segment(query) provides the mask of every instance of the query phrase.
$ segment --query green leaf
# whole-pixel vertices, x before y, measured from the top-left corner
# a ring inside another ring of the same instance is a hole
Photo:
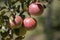
[[[19,0],[21,4],[22,9],[24,9],[24,1],[23,0]]]
[[[11,38],[6,38],[6,40],[11,40]]]
[[[24,36],[19,36],[14,40],[20,40],[24,39]]]
[[[20,15],[22,18],[23,20],[25,17],[25,15]]]
[[[13,21],[13,18],[12,15],[9,19],[9,21]]]
[[[2,33],[1,31],[1,35],[4,39],[8,34],[7,32]]]
[[[29,5],[32,0],[27,0],[26,4],[27,4],[28,7]]]
[[[3,25],[4,21],[2,17],[0,19],[0,25]]]
[[[13,1],[12,4],[13,5],[19,1],[20,0],[13,0],[15,1],[11,0]]]
[[[9,9],[10,8],[11,8],[12,5],[11,0],[8,0]]]
[[[2,28],[1,24],[0,26],[0,30]]]
[[[15,34],[18,36],[24,36],[25,35],[27,30],[23,27],[21,27],[17,29],[14,29]]]

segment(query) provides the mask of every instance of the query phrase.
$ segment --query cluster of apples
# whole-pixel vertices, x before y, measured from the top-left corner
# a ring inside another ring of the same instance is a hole
[[[33,30],[36,26],[37,25],[37,22],[35,18],[31,17],[31,14],[32,16],[40,16],[43,12],[44,11],[44,5],[41,3],[40,2],[32,2],[32,3],[30,3],[29,5],[26,5],[26,7],[24,6],[24,8],[21,9],[25,12],[25,11],[28,12],[28,13],[30,17],[25,17],[23,18],[23,12],[22,13],[20,13],[22,11],[18,9],[20,8],[20,5],[18,7],[16,7],[16,10],[15,10],[15,5],[14,8],[12,7],[13,11],[8,8],[10,12],[13,12],[11,13],[12,15],[9,16],[8,18],[5,18],[6,19],[5,21],[7,21],[7,23],[6,23],[7,25],[4,25],[9,27],[8,30],[6,31],[6,33],[9,33],[7,35],[10,35],[10,36],[14,33],[18,36],[17,38],[19,38],[20,35],[21,37],[24,36],[27,30]],[[2,33],[3,34],[2,39],[3,38],[5,33]],[[17,13],[15,14],[15,11],[17,12],[18,11],[19,13]],[[3,27],[3,29],[5,28]],[[18,40],[18,39],[15,39]],[[5,36],[7,36],[5,35]],[[18,7],[19,7],[19,8]],[[24,15],[25,16],[25,15]],[[5,31],[5,30],[4,30]],[[19,40],[20,40],[20,39]]]
[[[10,27],[11,28],[15,29],[13,28],[19,28],[21,24],[22,25],[27,29],[30,29],[34,27],[36,24],[36,22],[34,18],[28,17],[27,17],[23,20],[20,16],[16,15],[14,19],[9,21]]]
[[[17,15],[16,15],[12,18],[13,20],[10,19],[9,22],[10,28],[19,28],[19,25],[24,25],[22,26],[29,30],[35,28],[37,23],[37,22],[34,18],[30,17],[25,17],[23,20],[21,16]],[[42,14],[44,9],[43,5],[38,2],[36,2],[29,4],[29,7],[27,8],[30,15],[37,16],[41,15]]]

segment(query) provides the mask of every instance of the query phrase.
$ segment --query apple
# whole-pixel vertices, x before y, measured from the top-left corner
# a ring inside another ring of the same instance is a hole
[[[28,17],[24,19],[23,23],[25,28],[29,30],[35,28],[37,22],[36,21],[34,18],[30,18]]]
[[[35,16],[40,15],[43,13],[43,9],[44,9],[42,5],[43,4],[41,4],[37,2],[35,3],[31,3],[29,6],[29,12],[30,14]]]
[[[17,25],[22,25],[22,18],[20,16],[16,15],[15,18],[12,19],[14,20],[10,20],[9,23],[11,28],[18,28],[19,26]]]

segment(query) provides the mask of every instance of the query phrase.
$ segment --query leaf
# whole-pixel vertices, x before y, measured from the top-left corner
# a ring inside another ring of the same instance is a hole
[[[32,0],[27,0],[26,4],[27,4],[28,7],[29,5]]]
[[[8,0],[3,0],[6,5],[9,5],[7,4]]]
[[[12,4],[11,0],[8,0],[8,5],[9,11],[11,9],[12,5]]]
[[[11,38],[6,38],[6,40],[11,40]]]
[[[9,17],[7,16],[2,16],[3,19],[9,19]]]
[[[19,4],[16,11],[19,13],[20,11],[20,6]]]
[[[14,29],[15,34],[18,36],[24,36],[25,35],[27,30],[23,27],[21,27],[17,29]]]
[[[23,20],[25,17],[25,15],[20,15],[22,18]]]
[[[20,0],[16,0],[12,2],[12,6],[13,5],[19,1]]]
[[[6,32],[3,33],[1,33],[1,36],[4,38],[9,34]]]
[[[21,4],[22,9],[24,9],[24,0],[19,0]]]
[[[19,36],[14,40],[20,40],[24,39],[24,36]]]
[[[1,16],[0,20],[0,24],[1,26],[4,22],[3,18]]]
[[[0,30],[2,28],[1,24],[0,26]]]

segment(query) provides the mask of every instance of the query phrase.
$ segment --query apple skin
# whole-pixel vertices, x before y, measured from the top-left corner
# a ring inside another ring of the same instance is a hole
[[[32,15],[37,16],[42,14],[43,13],[43,9],[44,9],[42,5],[43,4],[41,4],[37,2],[35,3],[31,3],[29,6],[29,11],[30,15]]]
[[[16,15],[14,19],[13,18],[13,22],[12,20],[9,21],[10,27],[11,28],[19,28],[18,24],[19,25],[22,25],[22,18],[21,17]]]
[[[35,19],[34,18],[30,18],[28,17],[24,19],[23,23],[25,28],[28,30],[34,29],[36,27],[36,23],[37,23]]]
[[[15,23],[18,24],[22,24],[22,18],[19,16],[15,16]]]

